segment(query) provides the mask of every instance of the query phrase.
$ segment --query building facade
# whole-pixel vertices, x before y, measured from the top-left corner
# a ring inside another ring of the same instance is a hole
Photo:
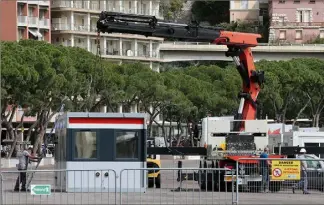
[[[0,0],[0,39],[6,41],[17,41],[21,39],[27,39],[44,40],[51,43],[50,8],[50,1],[46,0]]]
[[[96,23],[99,17],[100,11],[110,11],[134,14],[152,15],[160,17],[159,8],[160,0],[90,0],[54,0],[51,5],[52,19],[52,43],[60,45],[84,48],[90,52],[97,54],[97,38]],[[122,34],[116,33],[108,34],[101,34],[100,43],[100,51],[102,57],[120,63],[139,61],[150,66],[154,71],[159,71],[160,54],[159,53],[159,45],[163,40],[162,38],[146,37],[138,35]]]
[[[268,15],[268,0],[231,0],[230,3],[230,20],[231,22],[235,22],[239,20],[241,21],[256,22],[257,24],[261,22],[262,24],[263,20],[263,16]]]
[[[317,38],[324,38],[324,0],[272,0],[269,4],[269,8],[271,23],[270,29],[269,42],[290,43],[310,43]]]

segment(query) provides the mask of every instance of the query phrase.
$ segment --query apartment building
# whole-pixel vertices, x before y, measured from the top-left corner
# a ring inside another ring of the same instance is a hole
[[[240,20],[241,21],[245,21],[258,23],[262,23],[263,21],[263,17],[268,15],[268,0],[230,0],[230,21],[233,22]]]
[[[0,0],[0,39],[6,41],[16,41],[22,39],[27,39],[44,40],[51,43],[50,9],[50,2],[47,0]]]
[[[96,40],[97,36],[96,27],[96,23],[99,17],[100,11],[110,11],[134,14],[154,15],[160,18],[159,6],[160,0],[74,0],[54,0],[51,2],[52,26],[52,43],[55,44],[83,48],[95,54],[97,53],[97,47]],[[101,34],[100,45],[101,57],[120,63],[130,63],[136,61],[140,61],[145,64],[148,64],[154,71],[159,71],[159,64],[160,60],[159,49],[159,45],[163,40],[162,38],[146,37],[138,35],[133,35],[116,33],[110,34]]]
[[[269,42],[292,43],[308,43],[312,42],[315,38],[324,38],[324,0],[273,0],[269,2],[269,8],[271,20],[270,33],[269,38]]]

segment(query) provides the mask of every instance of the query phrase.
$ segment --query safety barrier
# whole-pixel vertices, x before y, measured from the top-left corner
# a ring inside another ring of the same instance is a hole
[[[236,203],[245,204],[249,203],[250,204],[259,201],[270,204],[317,204],[323,199],[324,183],[324,159],[319,159],[307,154],[304,159],[286,158],[280,158],[276,159],[272,158],[267,159],[253,158],[242,158],[237,161],[236,166],[236,175],[235,180],[236,190]],[[307,167],[306,169],[301,168],[303,163],[305,163]],[[264,193],[268,195],[272,197],[265,197]],[[312,197],[308,196],[309,193]]]
[[[218,181],[228,169],[210,168],[201,169],[197,168],[138,168],[140,169],[108,170],[35,170],[27,171],[27,179],[33,172],[34,174],[29,190],[23,191],[14,191],[14,187],[18,177],[21,181],[21,172],[17,171],[3,171],[0,176],[1,184],[1,199],[0,204],[124,204],[223,204],[233,204],[236,198],[234,186],[224,190]],[[212,185],[212,191],[208,191],[205,187]],[[235,172],[232,172],[232,179],[235,179]],[[235,181],[232,181],[233,186]]]

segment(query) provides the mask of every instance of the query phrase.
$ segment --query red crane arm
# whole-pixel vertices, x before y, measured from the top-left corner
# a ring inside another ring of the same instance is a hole
[[[256,101],[261,87],[264,82],[264,71],[257,71],[255,68],[253,56],[250,48],[258,45],[257,39],[262,37],[258,34],[233,32],[225,31],[221,28],[203,27],[194,22],[191,24],[180,24],[164,22],[159,20],[154,16],[138,15],[103,11],[100,15],[97,24],[98,33],[125,33],[134,34],[157,37],[177,39],[183,41],[208,42],[220,45],[226,45],[229,49],[224,53],[228,57],[232,57],[236,65],[236,67],[242,79],[242,89],[239,94],[240,104],[237,114],[236,119],[241,120],[253,120],[256,118],[257,110],[257,105]],[[236,124],[236,130],[244,130],[244,123],[242,122]]]

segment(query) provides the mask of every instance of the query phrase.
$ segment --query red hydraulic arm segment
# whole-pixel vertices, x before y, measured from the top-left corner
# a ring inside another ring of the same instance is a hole
[[[253,120],[256,118],[257,110],[257,105],[256,101],[261,87],[264,82],[264,71],[256,71],[252,54],[251,47],[254,47],[258,45],[257,39],[262,37],[258,34],[233,32],[225,31],[221,28],[203,27],[200,26],[195,22],[189,25],[164,22],[159,20],[155,16],[137,15],[102,11],[97,24],[98,33],[125,33],[166,38],[171,38],[183,41],[208,42],[220,45],[226,45],[229,49],[224,53],[228,57],[232,57],[243,82],[242,89],[239,94],[240,104],[236,117],[237,120]],[[244,122],[236,123],[235,130],[244,130]]]

